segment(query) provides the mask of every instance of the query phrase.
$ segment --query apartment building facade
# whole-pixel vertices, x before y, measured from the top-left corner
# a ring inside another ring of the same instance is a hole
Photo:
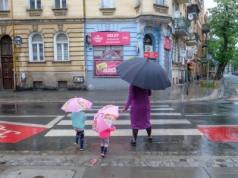
[[[78,3],[77,1],[55,0],[50,1],[42,0],[0,0],[0,66],[1,71],[0,78],[0,89],[14,89],[18,90],[25,89],[59,89],[63,88],[74,89],[80,89],[86,87],[83,83],[85,72],[84,43],[84,28],[83,3]]]
[[[195,24],[200,20],[195,19],[196,15],[202,18],[200,11],[196,10],[193,20],[187,20],[188,14],[188,7],[193,3],[198,6],[201,1],[177,0],[135,0],[131,1],[121,0],[97,0],[93,1],[55,0],[49,1],[41,0],[0,0],[0,89],[86,89],[90,90],[111,89],[124,89],[128,87],[128,83],[119,78],[116,72],[116,66],[127,60],[137,57],[145,57],[145,54],[154,54],[153,60],[161,65],[167,73],[173,84],[179,83],[185,79],[187,69],[192,64],[198,68],[196,64],[199,60],[199,52],[200,48],[199,43],[193,35],[200,26]],[[192,58],[188,54],[197,47],[197,53],[193,53]]]

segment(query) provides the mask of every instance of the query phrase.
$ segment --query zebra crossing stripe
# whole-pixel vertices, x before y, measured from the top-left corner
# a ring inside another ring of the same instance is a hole
[[[164,115],[169,116],[181,116],[181,114],[179,113],[174,113],[176,112],[172,113],[152,113],[149,115],[154,116],[163,116],[161,115],[166,116]],[[131,114],[129,113],[121,113],[118,115],[123,116],[128,116]],[[86,113],[86,116],[93,116],[97,113]],[[70,114],[68,114],[67,117],[70,117]]]
[[[182,119],[181,120],[175,119],[158,119],[160,120],[151,119],[151,124],[159,125],[170,124],[191,124],[188,120]],[[130,125],[130,120],[116,120],[115,123],[115,125]],[[60,121],[57,125],[72,125],[72,124],[71,120],[64,120]],[[85,125],[92,125],[93,120],[86,120],[85,123]]]
[[[195,129],[153,129],[152,131],[152,135],[155,136],[183,136],[187,135],[195,136],[199,136],[203,135],[199,130]],[[72,129],[52,129],[54,130],[50,130],[45,136],[46,137],[62,137],[62,136],[66,137],[70,137],[75,136],[75,131]],[[112,132],[111,131],[111,136],[131,136],[132,134],[132,130],[130,129],[119,129]],[[98,136],[98,135],[99,134],[92,130],[87,129],[83,132],[85,132],[85,137]],[[145,130],[140,130],[138,133],[139,136],[147,136],[147,134]]]
[[[151,108],[155,107],[162,108],[166,108],[171,106],[168,105],[157,105],[153,104],[153,106],[151,103]],[[102,106],[98,105],[93,105],[92,108],[99,108],[99,109],[105,106],[106,105],[100,105]],[[119,106],[119,108],[124,108],[124,106]]]
[[[171,108],[151,108],[151,111],[161,110],[161,111],[165,110],[163,111],[172,111],[175,109]],[[98,111],[100,108],[96,109],[92,109],[84,111],[86,112],[95,111]],[[129,108],[128,111],[130,110]]]

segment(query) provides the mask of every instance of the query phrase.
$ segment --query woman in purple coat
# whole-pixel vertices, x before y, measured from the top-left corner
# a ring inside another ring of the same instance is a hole
[[[151,112],[150,101],[149,96],[151,96],[151,90],[143,89],[133,85],[130,85],[129,90],[129,94],[127,102],[125,106],[122,110],[123,114],[131,105],[130,113],[131,125],[134,139],[130,141],[132,146],[136,146],[136,142],[138,133],[138,130],[146,129],[148,136],[148,141],[151,142],[152,142],[151,132],[150,113]]]

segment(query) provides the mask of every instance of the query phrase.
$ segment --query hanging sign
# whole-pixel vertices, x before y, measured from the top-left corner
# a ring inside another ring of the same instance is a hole
[[[158,52],[144,52],[144,58],[147,58],[154,59],[158,58]]]
[[[170,40],[166,35],[164,38],[164,48],[168,50],[171,50],[172,49],[172,45],[170,44],[172,44],[172,40]]]

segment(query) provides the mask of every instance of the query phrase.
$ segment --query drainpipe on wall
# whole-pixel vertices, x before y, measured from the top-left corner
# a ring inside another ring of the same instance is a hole
[[[16,60],[15,51],[16,51],[14,42],[15,32],[14,22],[14,18],[13,13],[14,15],[13,10],[13,0],[11,0],[11,17],[12,33],[12,39],[13,55],[13,69],[14,85],[14,91],[16,91]]]
[[[84,65],[85,71],[85,78],[84,83],[85,81],[86,88],[87,90],[87,68],[86,53],[86,47],[85,43],[86,35],[86,0],[83,0],[83,12],[84,26],[84,43],[83,41],[84,45],[84,58],[85,62],[84,63],[85,67]]]

